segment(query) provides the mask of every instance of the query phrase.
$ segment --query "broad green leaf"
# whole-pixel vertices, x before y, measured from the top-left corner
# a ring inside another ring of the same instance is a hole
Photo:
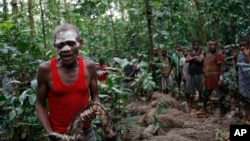
[[[17,115],[15,111],[13,109],[9,114],[9,119],[12,121],[16,116]]]
[[[19,97],[19,102],[20,100],[21,105],[23,105],[23,103],[27,96],[29,96],[27,92],[29,90],[26,90],[23,92],[22,93]]]
[[[21,107],[17,107],[19,108],[16,108],[16,111],[18,115],[21,115],[23,113],[23,109]]]
[[[36,95],[34,94],[30,95],[29,96],[29,103],[32,105],[34,105],[36,101]]]

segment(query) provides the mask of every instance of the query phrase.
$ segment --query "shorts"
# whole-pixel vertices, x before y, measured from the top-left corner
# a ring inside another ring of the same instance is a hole
[[[97,140],[92,126],[90,127],[86,129],[85,128],[84,134],[86,141],[96,141]]]
[[[193,75],[189,75],[187,76],[186,85],[186,93],[191,94],[189,95],[194,96],[197,89],[199,93],[202,93],[203,87],[203,74],[195,74]]]

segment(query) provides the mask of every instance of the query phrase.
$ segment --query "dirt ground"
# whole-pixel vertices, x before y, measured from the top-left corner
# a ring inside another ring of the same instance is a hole
[[[198,108],[193,108],[191,111],[187,109],[186,103],[181,100],[177,100],[169,95],[156,92],[154,92],[149,100],[143,100],[131,101],[127,106],[128,110],[131,115],[130,120],[131,118],[130,124],[127,125],[127,130],[122,133],[122,140],[127,141],[134,141],[138,140],[147,141],[229,141],[229,136],[230,124],[242,124],[242,119],[237,116],[237,107],[231,108],[224,116],[220,116],[219,108],[217,107],[216,102],[210,102],[210,111],[208,116],[197,116]]]

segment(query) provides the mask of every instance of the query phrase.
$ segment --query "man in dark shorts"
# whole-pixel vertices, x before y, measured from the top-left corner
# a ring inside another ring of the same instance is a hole
[[[199,98],[200,102],[202,99],[201,92],[202,94],[203,86],[203,70],[204,52],[200,49],[199,45],[199,41],[198,40],[194,40],[192,43],[192,48],[189,53],[189,54],[186,58],[186,62],[190,63],[189,64],[188,70],[188,74],[189,74],[186,79],[186,93],[187,97],[189,94],[189,106],[192,106],[196,90],[199,92]]]

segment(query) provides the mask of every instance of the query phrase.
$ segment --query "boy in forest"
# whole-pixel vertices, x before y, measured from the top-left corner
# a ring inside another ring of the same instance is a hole
[[[218,90],[216,92],[216,94],[219,98],[220,110],[222,110],[222,103],[224,98],[223,89],[223,66],[225,62],[224,57],[224,55],[220,52],[217,51],[218,44],[216,40],[213,40],[209,41],[209,52],[206,56],[204,62],[204,81],[205,91],[202,98],[203,98],[203,109],[202,111],[205,116],[208,112],[207,111],[207,103],[211,94],[214,90]]]
[[[127,63],[124,67],[123,72],[124,70],[125,79],[125,83],[127,88],[132,88],[132,87],[131,85],[135,77],[136,70],[136,66],[132,63],[129,55],[126,55],[125,58],[127,62]]]
[[[192,43],[192,48],[189,53],[189,54],[186,58],[186,62],[190,63],[189,64],[188,71],[188,75],[186,79],[186,92],[189,98],[188,101],[190,102],[188,102],[190,106],[194,103],[193,102],[196,91],[197,90],[199,94],[199,98],[200,102],[202,99],[201,95],[203,88],[203,69],[204,51],[201,50],[203,49],[200,49],[200,45],[198,40],[194,40]]]
[[[187,93],[186,92],[186,81],[188,77],[189,73],[188,75],[188,68],[189,64],[190,63],[186,62],[186,58],[189,54],[189,50],[188,48],[184,48],[183,51],[183,55],[185,56],[181,57],[180,62],[181,71],[182,75],[182,80],[184,84],[184,91],[187,104],[190,106],[189,99],[190,99],[190,95]]]
[[[57,50],[59,57],[57,58],[53,58],[48,61],[41,63],[38,69],[37,79],[38,83],[36,105],[35,105],[38,118],[45,130],[49,137],[53,137],[55,132],[64,134],[67,130],[71,121],[77,112],[82,109],[89,105],[89,95],[91,98],[92,102],[96,102],[100,103],[98,92],[96,66],[94,62],[78,56],[80,47],[82,48],[83,41],[80,37],[78,29],[74,25],[68,24],[62,24],[55,29],[53,33],[54,41],[54,45]],[[88,110],[81,114],[81,120],[87,121],[83,128],[85,138],[89,141],[95,141],[96,139],[94,132],[91,125],[91,120],[96,116]],[[46,102],[48,99],[48,109]]]
[[[250,86],[250,53],[249,49],[250,43],[248,39],[241,39],[239,42],[239,44],[241,52],[238,56],[237,59],[238,77],[238,83],[239,93],[246,99],[246,103],[245,108],[246,106],[246,113],[244,121],[245,119],[246,124],[250,124]]]
[[[180,64],[180,59],[183,55],[181,51],[181,47],[180,44],[176,44],[175,47],[175,51],[171,58],[172,62],[173,62],[173,64],[172,68],[174,68],[174,77],[175,83],[177,87],[179,92],[180,92],[181,80],[182,80],[181,76],[182,76]]]
[[[20,81],[20,87],[19,88],[20,94],[28,88],[30,87],[31,83],[31,79],[29,75],[27,74],[25,69],[22,69],[20,73],[21,74],[19,78],[16,80]]]
[[[171,74],[170,76],[172,64],[171,59],[167,54],[167,53],[166,49],[162,49],[161,53],[162,51],[161,64],[162,62],[161,72],[161,87],[162,93],[166,93],[167,94],[170,88],[169,88],[172,83],[172,79]]]

